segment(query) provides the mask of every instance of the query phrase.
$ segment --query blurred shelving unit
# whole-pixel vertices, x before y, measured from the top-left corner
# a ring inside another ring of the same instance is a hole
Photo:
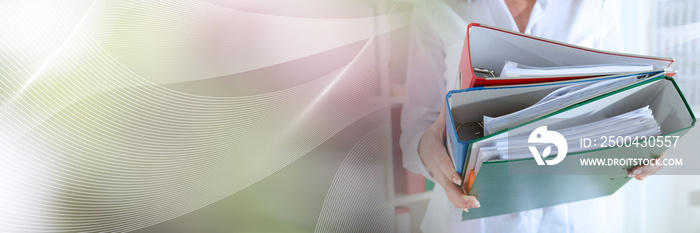
[[[670,69],[679,71],[676,77],[678,83],[691,106],[700,106],[700,1],[692,0],[652,0],[652,12],[650,34],[652,35],[650,43],[651,47],[650,53],[657,56],[672,57],[676,59]]]
[[[390,21],[377,20],[377,28],[391,26],[386,24],[396,23],[403,25],[389,33],[377,35],[374,39],[377,44],[375,53],[378,67],[380,95],[374,101],[388,107],[387,118],[391,125],[391,155],[386,158],[385,170],[386,178],[386,193],[388,204],[395,208],[395,232],[420,232],[420,224],[425,212],[431,191],[426,191],[426,180],[420,175],[409,173],[402,165],[402,156],[399,144],[400,128],[400,114],[404,99],[404,91],[406,71],[406,63],[408,55],[408,35],[410,28],[410,15],[414,0],[391,1],[387,0],[380,0],[376,3],[375,15],[401,15]]]

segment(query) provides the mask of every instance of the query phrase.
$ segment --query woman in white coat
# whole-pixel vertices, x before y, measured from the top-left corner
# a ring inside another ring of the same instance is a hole
[[[616,232],[621,230],[621,218],[612,213],[619,210],[619,201],[615,202],[608,197],[481,219],[461,221],[461,211],[471,208],[483,208],[475,197],[465,195],[457,186],[462,182],[447,154],[443,143],[445,135],[444,99],[445,92],[455,88],[458,68],[468,23],[481,23],[546,38],[603,50],[622,51],[622,44],[617,22],[611,16],[617,13],[612,2],[601,0],[418,0],[414,6],[406,86],[406,97],[401,118],[402,131],[401,146],[404,156],[404,167],[415,173],[419,173],[436,182],[434,191],[421,227],[424,232]],[[649,167],[640,167],[629,174],[640,180],[653,173],[659,168]]]

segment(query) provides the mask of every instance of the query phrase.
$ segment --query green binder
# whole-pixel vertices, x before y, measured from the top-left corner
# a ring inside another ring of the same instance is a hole
[[[519,130],[530,131],[546,120],[554,118],[563,119],[575,115],[588,115],[605,113],[609,117],[648,105],[660,127],[662,136],[681,136],[694,126],[696,119],[676,83],[671,77],[658,75],[600,96],[593,96],[589,99],[528,122],[488,136],[479,138],[474,135],[481,129],[473,128],[457,130],[457,126],[480,120],[484,115],[497,116],[513,112],[531,105],[552,91],[575,82],[559,82],[544,84],[482,88],[472,88],[450,92],[447,96],[448,122],[448,150],[452,157],[464,156],[465,166],[461,169],[464,182],[463,187],[471,195],[476,196],[481,204],[481,208],[476,208],[462,214],[463,220],[487,217],[552,206],[609,195],[614,193],[628,181],[627,170],[633,166],[622,168],[616,166],[582,166],[579,158],[619,159],[630,158],[655,158],[668,148],[663,146],[647,147],[608,147],[567,154],[562,162],[553,166],[538,166],[533,156],[525,159],[486,161],[481,164],[478,173],[473,174],[471,186],[468,167],[480,144]],[[466,144],[466,153],[460,155],[452,148],[459,148],[457,144]]]

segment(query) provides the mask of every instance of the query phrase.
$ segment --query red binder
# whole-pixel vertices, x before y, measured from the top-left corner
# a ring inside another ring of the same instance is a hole
[[[603,51],[556,41],[490,26],[471,23],[468,27],[459,68],[458,86],[462,89],[472,87],[521,84],[558,81],[620,74],[618,73],[598,73],[579,75],[557,76],[546,76],[507,78],[497,77],[506,61],[510,61],[531,66],[544,67],[607,64],[627,64],[652,65],[654,70],[662,70],[669,67],[674,60],[670,58],[665,58]],[[489,70],[496,73],[492,76],[486,75],[474,71],[476,67],[479,70]]]

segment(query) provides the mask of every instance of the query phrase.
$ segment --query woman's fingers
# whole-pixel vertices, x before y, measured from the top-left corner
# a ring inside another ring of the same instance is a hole
[[[456,171],[453,165],[446,152],[442,152],[445,153],[438,157],[438,161],[437,168],[441,172],[434,172],[440,177],[441,183],[445,190],[447,196],[450,201],[458,208],[466,210],[470,208],[478,208],[480,204],[475,197],[471,196],[467,196],[459,187],[462,183],[461,177],[459,175]]]
[[[428,166],[437,182],[443,187],[448,198],[452,204],[458,208],[466,210],[470,208],[478,208],[480,205],[474,196],[468,196],[458,187],[462,184],[462,180],[460,176],[456,171],[449,156],[443,147],[441,146],[432,150],[429,157],[426,158],[426,163]]]
[[[469,205],[468,209],[469,208],[478,208],[480,207],[480,203],[477,199],[476,197],[472,196],[465,195],[464,197],[466,198]]]
[[[460,175],[456,172],[455,168],[449,156],[444,149],[443,149],[438,157],[439,159],[439,168],[445,177],[446,177],[454,184],[458,186],[462,184],[462,180]]]
[[[663,166],[659,164],[654,164],[656,165],[644,165],[638,166],[633,168],[628,171],[628,177],[632,177],[637,179],[639,180],[643,180],[648,177],[648,176],[653,175],[660,170]],[[660,163],[660,159],[661,160],[666,157],[666,153],[665,151],[662,155],[657,158],[657,163]]]
[[[628,176],[631,177],[635,178],[639,180],[643,180],[648,177],[648,176],[653,175],[663,167],[659,165],[656,166],[652,165],[648,165],[646,166],[638,166],[632,169],[628,172]]]
[[[476,197],[466,195],[459,187],[463,182],[460,175],[457,172],[443,144],[446,134],[445,129],[446,131],[446,105],[444,101],[439,115],[433,125],[437,137],[440,141],[440,148],[436,150],[436,156],[438,163],[438,168],[441,172],[434,172],[436,173],[440,173],[443,181],[441,184],[444,188],[448,199],[458,208],[468,211],[469,208],[477,208],[481,206]]]
[[[470,208],[479,208],[480,204],[475,197],[466,195],[459,187],[462,183],[461,176],[457,173],[444,145],[446,133],[445,109],[444,102],[438,117],[428,130],[421,136],[418,147],[418,153],[421,159],[437,182],[444,188],[448,200],[455,206],[466,211]]]
[[[476,208],[480,207],[480,204],[476,198],[472,196],[465,195],[463,191],[456,185],[447,180],[446,176],[441,176],[439,180],[443,180],[440,182],[444,189],[447,197],[450,202],[456,207],[462,209],[466,211],[470,208]]]

